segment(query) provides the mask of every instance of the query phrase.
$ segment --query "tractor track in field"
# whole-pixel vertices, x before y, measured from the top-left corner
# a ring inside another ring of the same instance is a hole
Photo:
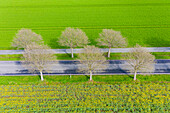
[[[109,4],[90,4],[84,5],[80,4],[68,5],[52,5],[54,4],[48,5],[49,4],[45,5],[31,5],[33,4],[27,5],[21,5],[23,6],[19,5],[14,5],[16,6],[12,5],[0,5],[0,8],[74,8],[85,7],[89,8],[90,7],[131,7],[142,6],[140,7],[145,6],[145,7],[148,6],[170,6],[170,3],[139,3],[123,4],[111,4],[107,3]]]
[[[120,26],[117,25],[113,26],[71,26],[75,28],[86,29],[101,29],[110,28],[125,29],[140,29],[145,28],[143,29],[148,28],[158,28],[156,29],[165,28],[170,28],[170,25],[124,25]],[[66,28],[67,27],[69,26],[60,26],[56,27],[52,26],[44,26],[40,27],[26,27],[33,30],[40,30],[44,31],[42,30],[48,30],[46,31],[51,30],[62,30]],[[16,27],[17,28],[11,27],[0,27],[0,31],[9,31],[18,30],[22,28]]]

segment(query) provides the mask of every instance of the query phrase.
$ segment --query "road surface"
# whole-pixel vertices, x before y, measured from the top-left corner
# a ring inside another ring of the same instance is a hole
[[[44,73],[47,75],[70,75],[70,74],[74,75],[83,74],[78,71],[78,67],[83,66],[77,61],[58,61],[57,63],[56,61],[51,70],[52,73]],[[29,71],[25,69],[20,61],[0,61],[0,75],[2,76],[6,75],[4,76],[26,75],[30,75],[31,73],[27,72]],[[126,61],[122,60],[110,60],[108,64],[107,65],[107,69],[103,71],[99,71],[98,73],[95,74],[105,75],[103,74],[128,74],[127,67],[129,67],[126,63]],[[170,60],[156,60],[155,68],[155,72],[154,70],[153,74],[170,74]],[[34,75],[38,75],[36,74],[31,74]]]
[[[151,52],[170,52],[170,47],[147,47],[146,49],[150,50],[148,51]],[[22,50],[0,50],[0,55],[11,54],[23,54],[24,51]],[[130,49],[133,49],[131,48],[112,48],[111,51],[111,53],[120,53],[129,52]],[[52,49],[54,50],[56,54],[60,54],[71,53],[71,50],[69,49]],[[74,51],[73,49],[74,53],[80,53],[82,49],[74,49]],[[101,48],[101,51],[104,52],[108,52],[108,49],[106,48]]]

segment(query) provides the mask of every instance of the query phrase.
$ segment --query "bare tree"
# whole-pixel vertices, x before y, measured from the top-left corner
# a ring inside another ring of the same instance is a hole
[[[126,39],[123,37],[119,31],[115,31],[111,29],[103,29],[102,33],[99,34],[99,38],[97,39],[98,43],[98,45],[103,46],[107,46],[109,48],[108,53],[108,57],[110,57],[110,52],[111,48],[126,47],[127,45]]]
[[[134,80],[136,80],[136,75],[138,71],[141,72],[153,72],[154,70],[154,64],[155,56],[149,53],[147,49],[144,48],[139,45],[135,45],[137,46],[135,47],[131,50],[130,51],[130,52],[124,55],[124,58],[127,59],[128,67],[130,71],[130,72],[134,73]]]
[[[58,41],[61,46],[66,46],[71,48],[72,59],[74,57],[73,54],[73,48],[78,47],[82,47],[87,44],[89,43],[88,38],[85,33],[86,32],[84,32],[80,29],[76,28],[78,29],[71,28],[69,27],[64,30],[66,31],[63,31],[59,39],[59,41]]]
[[[78,68],[80,69],[78,70],[83,71],[89,73],[90,73],[90,81],[92,81],[92,73],[98,70],[102,70],[106,68],[106,65],[103,64],[106,64],[106,59],[103,55],[103,54],[100,50],[100,49],[94,46],[85,46],[82,52],[83,53],[78,54],[78,58],[80,59],[78,59],[83,66]]]
[[[35,43],[30,43],[32,44],[28,45],[27,46],[25,49],[25,53],[23,55],[24,59],[24,63],[23,63],[26,68],[31,72],[39,71],[40,73],[41,78],[42,82],[44,80],[43,77],[43,73],[44,71],[48,72],[50,70],[50,66],[51,68],[53,61],[57,58],[54,55],[54,51],[53,51],[46,45],[39,45]]]
[[[37,34],[30,29],[26,29],[24,28],[18,31],[18,32],[14,38],[12,44],[13,47],[17,47],[18,49],[21,48],[26,48],[26,46],[31,44],[33,42],[39,44],[43,44],[43,40],[41,36],[42,35]]]

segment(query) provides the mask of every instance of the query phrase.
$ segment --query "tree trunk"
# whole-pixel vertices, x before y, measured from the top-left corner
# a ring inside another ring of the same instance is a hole
[[[92,71],[90,71],[90,81],[92,81]]]
[[[109,48],[108,55],[109,59],[110,57],[110,52],[111,48]]]
[[[73,52],[73,48],[71,48],[71,53],[73,59],[74,57]]]
[[[41,81],[45,80],[43,79],[43,75],[42,71],[40,71]]]
[[[134,75],[134,80],[136,80],[136,76],[137,72],[135,70]]]

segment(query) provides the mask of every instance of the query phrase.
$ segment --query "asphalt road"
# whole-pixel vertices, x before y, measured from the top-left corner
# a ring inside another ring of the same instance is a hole
[[[146,50],[147,48],[149,52],[170,52],[170,47],[147,47]],[[24,50],[0,50],[0,55],[11,54],[23,54]],[[112,48],[111,51],[111,53],[120,53],[129,52],[130,49],[133,49],[131,48]],[[52,49],[54,50],[56,54],[60,54],[71,53],[71,50],[69,49]],[[73,52],[76,53],[80,53],[82,49],[74,49]],[[101,48],[101,51],[104,52],[108,52],[108,49],[106,48]]]
[[[45,75],[70,75],[70,74],[74,75],[83,74],[79,72],[78,69],[79,66],[83,66],[77,61],[57,61],[53,66],[51,70],[52,73],[45,73]],[[3,76],[9,76],[26,75],[38,75],[36,74],[32,74],[28,72],[29,71],[25,69],[20,61],[0,61],[0,75]],[[129,67],[126,63],[126,61],[120,60],[110,60],[108,64],[107,65],[107,69],[103,71],[100,71],[94,74],[101,74],[99,75],[106,74],[128,74],[127,67]],[[153,74],[170,74],[170,60],[156,60],[155,68],[155,72],[154,70]]]

